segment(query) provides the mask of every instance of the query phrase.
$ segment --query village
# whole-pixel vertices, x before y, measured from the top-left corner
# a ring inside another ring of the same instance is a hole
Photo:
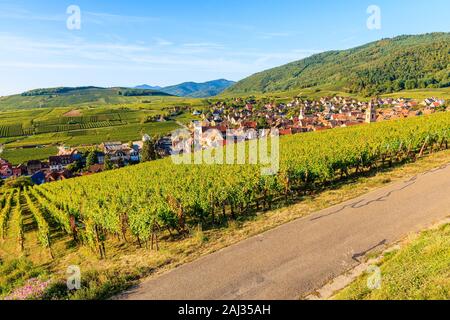
[[[373,99],[367,103],[355,99],[338,96],[334,97],[324,97],[317,100],[312,100],[297,98],[288,103],[262,103],[253,99],[246,100],[236,99],[231,103],[220,102],[210,105],[209,109],[202,111],[195,110],[191,113],[202,120],[193,121],[187,126],[193,136],[195,129],[201,127],[201,145],[205,148],[216,146],[217,138],[225,142],[228,129],[242,130],[244,132],[254,132],[254,134],[246,134],[245,139],[249,140],[258,138],[258,130],[275,128],[279,130],[280,135],[288,135],[306,132],[327,130],[335,128],[355,126],[370,123],[412,117],[448,110],[445,100],[434,98],[428,98],[420,102],[413,99],[397,98],[399,99],[385,98]],[[142,140],[127,143],[117,142],[106,142],[94,147],[89,151],[80,152],[78,149],[65,146],[60,146],[56,155],[49,157],[47,161],[37,160],[31,160],[15,166],[10,163],[5,159],[0,159],[0,179],[14,179],[25,176],[30,178],[32,183],[37,185],[93,174],[142,162],[142,155],[144,144],[150,144],[157,158],[161,158],[171,155],[175,143],[170,135],[159,137],[154,141],[149,135],[144,135]],[[210,134],[211,130],[222,136],[217,137]]]
[[[434,98],[429,98],[420,103],[415,100],[402,98],[396,99],[389,98],[383,99],[375,99],[368,102],[362,102],[355,99],[336,96],[338,97],[324,97],[316,101],[296,99],[286,104],[268,103],[262,106],[258,106],[255,100],[246,101],[243,105],[239,98],[230,106],[222,102],[212,106],[210,112],[204,113],[195,110],[193,114],[202,116],[201,124],[204,133],[207,129],[215,128],[223,132],[230,128],[257,129],[278,128],[281,135],[292,134],[303,132],[317,131],[363,124],[367,122],[376,122],[403,118],[433,113],[445,107],[445,100]],[[370,118],[366,117],[370,112]]]

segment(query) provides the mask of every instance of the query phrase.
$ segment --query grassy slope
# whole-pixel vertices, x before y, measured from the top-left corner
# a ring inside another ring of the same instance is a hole
[[[354,299],[359,300],[363,299],[374,300],[403,300],[408,299],[421,300],[428,299],[450,300],[450,224],[447,224],[438,229],[426,231],[414,239],[410,239],[409,243],[397,251],[385,255],[380,264],[382,279],[381,288],[374,290],[367,289],[367,279],[368,275],[363,275],[348,287],[337,294],[334,299]]]
[[[319,88],[294,89],[287,91],[281,91],[261,93],[261,92],[238,93],[226,92],[217,97],[224,99],[230,99],[236,97],[242,97],[247,98],[251,97],[271,99],[282,102],[290,102],[294,97],[299,96],[310,99],[319,99],[326,96],[338,96],[353,97],[362,101],[366,101],[371,99],[360,94],[350,93],[343,91],[335,90],[324,87]],[[435,97],[450,100],[450,88],[427,89],[403,90],[395,93],[387,94],[381,94],[380,97],[407,98],[416,99],[420,101],[426,98]]]
[[[299,61],[258,73],[240,81],[224,93],[273,92],[312,87],[318,87],[338,91],[358,90],[370,95],[374,92],[388,92],[382,86],[387,82],[399,79],[405,80],[434,79],[442,84],[450,84],[449,73],[450,54],[448,55],[450,34],[445,33],[414,36],[403,36],[391,39],[386,39],[348,50],[324,52]]]
[[[404,98],[411,98],[419,100],[423,100],[427,98],[433,97],[440,98],[448,100],[446,101],[450,100],[450,88],[443,88],[439,89],[426,89],[406,90],[390,94],[386,94],[382,96],[388,97],[399,98],[403,97]]]
[[[1,157],[10,161],[13,165],[17,165],[25,162],[31,160],[43,160],[48,159],[49,156],[53,156],[57,154],[57,147],[46,147],[42,148],[20,149],[14,150],[6,149],[1,155]]]

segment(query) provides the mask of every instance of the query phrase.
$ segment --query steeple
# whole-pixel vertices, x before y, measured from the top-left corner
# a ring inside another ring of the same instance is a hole
[[[299,120],[303,120],[305,117],[304,108],[303,107],[300,109]]]
[[[368,107],[366,111],[366,123],[371,123],[376,122],[376,117],[377,119],[376,112],[376,108],[375,104],[370,101]]]

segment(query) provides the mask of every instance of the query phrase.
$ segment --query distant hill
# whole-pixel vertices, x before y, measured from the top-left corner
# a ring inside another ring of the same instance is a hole
[[[441,88],[450,86],[450,33],[435,33],[430,34],[411,36],[401,36],[390,39],[385,39],[347,50],[324,52],[289,64],[258,73],[240,81],[228,89],[226,92],[231,94],[283,91],[317,87],[362,94],[367,96],[385,93],[397,92],[404,89],[427,88]]]
[[[152,86],[144,84],[145,85],[141,85],[134,87],[137,89],[154,90],[160,90],[163,88],[159,86]]]
[[[0,110],[33,108],[42,107],[59,107],[83,105],[114,104],[132,102],[140,97],[157,96],[171,96],[170,94],[156,90],[134,89],[118,87],[114,88],[91,87],[65,87],[38,89],[28,91],[18,95],[0,97]]]
[[[222,79],[201,83],[187,82],[172,86],[164,87],[154,87],[147,85],[143,85],[134,87],[140,89],[155,89],[173,95],[183,97],[202,98],[214,96],[219,94],[229,87],[235,83],[235,82]]]

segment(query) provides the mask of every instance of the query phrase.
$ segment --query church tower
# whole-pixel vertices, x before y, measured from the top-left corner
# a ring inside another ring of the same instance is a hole
[[[303,109],[303,107],[300,109],[299,120],[301,120],[305,119],[304,107]]]
[[[376,122],[377,117],[376,112],[376,107],[372,102],[369,102],[369,105],[366,111],[366,123],[371,123]]]

